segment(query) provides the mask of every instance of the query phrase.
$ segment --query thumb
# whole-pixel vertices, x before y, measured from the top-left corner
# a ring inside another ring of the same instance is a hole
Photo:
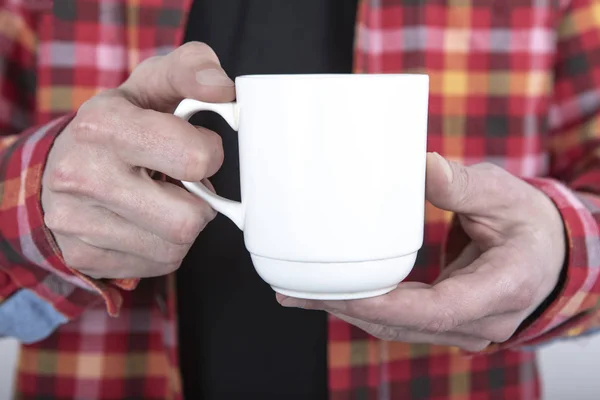
[[[514,185],[517,179],[499,167],[492,164],[480,164],[472,166],[465,166],[447,160],[437,153],[428,153],[426,167],[426,199],[436,207],[446,210],[464,214],[472,214],[488,216],[499,210],[503,210],[510,205],[512,195],[518,188]]]
[[[234,82],[230,79],[222,68],[219,60],[215,53],[208,45],[197,42],[190,42],[181,46],[165,56],[152,57],[145,60],[137,66],[128,79],[119,88],[128,95],[129,100],[140,107],[165,112],[172,112],[180,101],[187,98],[210,102],[226,102],[233,101],[235,97]]]

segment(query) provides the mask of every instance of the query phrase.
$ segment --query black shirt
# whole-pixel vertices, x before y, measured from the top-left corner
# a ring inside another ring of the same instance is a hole
[[[327,399],[327,318],[322,312],[283,308],[276,303],[274,292],[256,273],[244,245],[242,233],[227,219],[220,214],[200,235],[178,272],[180,354],[185,398],[190,399],[287,399],[317,399]],[[189,15],[185,41],[202,41],[213,47],[229,77],[245,74],[294,73],[351,73],[356,0],[195,0]],[[237,136],[216,114],[195,115],[191,122],[214,130],[222,136],[226,159],[221,169],[211,180],[219,194],[235,200],[240,200]]]

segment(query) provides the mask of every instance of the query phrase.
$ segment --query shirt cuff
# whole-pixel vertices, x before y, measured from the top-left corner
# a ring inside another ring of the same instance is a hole
[[[0,307],[0,337],[13,337],[18,339],[22,343],[29,344],[44,339],[60,326],[68,321],[66,317],[54,309],[51,304],[42,299],[29,289],[21,289],[4,301]]]
[[[555,180],[543,178],[529,178],[525,180],[546,194],[556,205],[563,219],[568,243],[566,262],[559,285],[545,304],[544,308],[537,311],[536,318],[526,323],[506,342],[490,346],[486,351],[490,351],[517,346],[536,346],[561,338],[578,336],[591,330],[600,320],[597,311],[600,300],[600,227],[591,210],[600,210],[600,198],[593,196],[580,195]]]
[[[0,288],[0,300],[4,299],[3,307],[9,297],[21,289],[26,289],[48,303],[58,312],[68,319],[75,318],[92,305],[104,300],[109,314],[114,316],[118,314],[122,301],[119,289],[133,290],[139,280],[95,280],[67,266],[51,233],[45,226],[41,204],[41,193],[42,177],[47,157],[57,135],[65,128],[75,115],[73,113],[52,121],[40,127],[32,128],[19,135],[17,139],[0,153],[0,183],[5,187],[0,196],[0,269],[8,278]]]

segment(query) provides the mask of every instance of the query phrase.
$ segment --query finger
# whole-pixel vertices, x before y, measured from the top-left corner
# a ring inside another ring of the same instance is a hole
[[[426,197],[434,206],[458,213],[482,216],[501,216],[505,219],[510,218],[511,213],[505,213],[510,208],[518,207],[526,194],[531,192],[526,184],[499,167],[492,164],[480,164],[472,166],[464,166],[454,162],[449,162],[436,153],[428,153],[427,160]]]
[[[182,188],[167,182],[155,181],[146,175],[146,179],[124,176],[115,182],[115,187],[108,190],[100,198],[99,204],[103,206],[137,226],[141,229],[152,233],[164,240],[171,243],[183,245],[189,245],[193,243],[200,232],[216,216],[216,212],[205,202]]]
[[[152,170],[159,171],[173,178],[188,181],[199,181],[216,173],[223,163],[224,155],[221,137],[213,131],[200,127],[196,127],[181,119],[169,114],[162,114],[154,111],[137,109],[137,112],[132,112],[125,125],[125,130],[116,131],[111,145],[121,160],[129,165],[146,168]]]
[[[190,181],[198,181],[215,173],[220,167],[223,161],[223,151],[221,137],[208,129],[196,127],[173,115],[139,108],[124,99],[113,91],[109,91],[92,99],[82,106],[69,128],[77,141],[96,144],[109,147],[118,156],[104,162],[113,164],[121,160],[125,167],[142,167],[154,171],[159,171],[173,178]],[[103,154],[92,154],[96,159]],[[82,157],[90,157],[82,153]],[[93,172],[105,172],[102,170]]]
[[[371,323],[339,313],[331,313],[335,316],[361,329],[375,337],[383,340],[410,343],[428,344],[444,346],[455,346],[467,351],[475,352],[480,351],[489,345],[490,341],[477,337],[451,332],[439,334],[434,334],[412,330],[390,327]]]
[[[450,331],[460,325],[499,313],[518,310],[522,305],[522,298],[518,292],[518,287],[512,284],[511,278],[490,263],[482,256],[472,264],[475,272],[456,276],[443,281],[434,286],[424,288],[406,287],[401,284],[393,291],[385,295],[366,299],[342,301],[323,301],[286,298],[282,300],[282,305],[314,309],[321,309],[332,312],[339,312],[369,322],[392,326],[401,327],[437,333]]]
[[[517,313],[511,312],[502,314],[491,316],[456,327],[453,331],[454,332],[491,341],[497,343],[502,343],[510,339],[514,334],[526,316],[524,313]]]
[[[55,238],[61,250],[66,265],[96,279],[119,279],[140,278],[160,276],[168,274],[174,271],[179,267],[181,262],[175,263],[163,263],[155,262],[133,255],[117,251],[104,249],[89,245],[75,237],[56,234]]]
[[[221,67],[218,57],[208,45],[197,42],[190,42],[181,46],[165,56],[150,58],[140,63],[120,89],[126,92],[133,102],[143,108],[148,108],[165,112],[172,112],[177,104],[184,98],[192,98],[198,100],[210,102],[226,102],[233,101],[235,97],[234,83],[227,75]]]
[[[167,242],[153,233],[143,230],[109,210],[99,206],[91,206],[73,196],[59,194],[60,201],[50,205],[46,211],[46,224],[53,233],[76,238],[93,247],[116,251],[137,256],[147,260],[167,264],[181,262],[189,249],[189,245],[181,245]]]
[[[95,165],[83,165],[78,170],[72,166],[61,168],[60,179],[53,179],[50,185],[55,193],[69,194],[83,197],[93,205],[104,207],[144,230],[150,232],[171,243],[180,244],[191,244],[204,226],[216,216],[216,212],[205,202],[193,195],[183,188],[170,183],[151,179],[145,170],[136,168],[120,173],[118,179],[108,179],[105,165],[100,169]],[[93,174],[96,179],[89,179]],[[92,171],[95,167],[98,171]]]

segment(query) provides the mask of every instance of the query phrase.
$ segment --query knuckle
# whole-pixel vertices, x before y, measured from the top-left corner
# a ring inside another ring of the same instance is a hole
[[[200,164],[201,162],[203,168],[200,172],[204,174],[198,177],[199,180],[209,177],[217,172],[222,166],[224,159],[224,154],[221,136],[211,131],[209,135],[205,135],[205,141],[203,151],[199,152]]]
[[[175,50],[174,49],[174,53],[177,57],[179,61],[185,64],[196,63],[200,60],[211,61],[219,63],[218,57],[213,49],[207,44],[203,42],[195,41],[191,41],[184,44]]]
[[[172,89],[182,93],[189,93],[189,83],[193,76],[201,69],[221,69],[220,61],[212,48],[203,42],[188,42],[176,49],[166,57],[165,62],[164,77]]]
[[[160,62],[165,57],[156,55],[154,56],[150,56],[145,58],[137,64],[128,78],[123,84],[118,88],[127,94],[129,94],[129,86],[134,85],[135,87],[136,78],[141,74],[145,74],[145,71],[149,69],[155,68],[156,64]]]
[[[206,223],[204,217],[200,216],[192,216],[194,217],[183,218],[177,223],[173,223],[172,240],[174,244],[185,245],[189,245],[193,243],[198,235],[202,230]]]
[[[455,192],[454,192],[459,204],[463,207],[468,207],[478,200],[478,196],[489,186],[497,186],[498,179],[496,177],[498,173],[501,173],[502,169],[494,164],[486,162],[460,168],[456,171],[454,184]],[[482,171],[485,179],[481,179]]]
[[[47,171],[45,183],[50,190],[54,192],[67,192],[76,191],[79,186],[83,184],[82,176],[78,173],[75,165],[67,158],[63,158]]]
[[[101,180],[91,178],[83,172],[68,159],[63,159],[54,166],[49,172],[46,183],[51,191],[59,193],[67,193],[76,194],[91,198],[99,199],[108,194],[109,189],[104,187]]]
[[[184,147],[181,159],[182,173],[190,180],[194,180],[199,181],[217,172],[223,163],[224,157],[222,139],[218,134],[211,132],[210,134],[204,135],[202,143],[199,147],[191,145]]]
[[[181,262],[187,253],[189,246],[183,245],[179,245],[170,243],[166,243],[163,251],[156,255],[156,259],[159,263],[168,264],[176,264]]]
[[[490,193],[494,193],[501,197],[501,201],[497,203],[497,207],[509,208],[513,209],[517,205],[527,204],[531,201],[526,199],[530,196],[529,191],[523,189],[522,182],[518,180],[509,172],[505,169],[493,163],[485,162],[474,166],[474,168],[485,175],[485,182],[480,182],[480,186],[485,186]]]
[[[142,106],[148,106],[148,99],[142,89],[141,91],[141,85],[146,84],[148,80],[148,78],[166,56],[151,56],[144,59],[137,64],[127,79],[116,89],[120,96],[129,101],[130,103]]]
[[[519,311],[524,310],[528,308],[533,304],[535,296],[533,290],[526,286],[517,290],[513,290],[512,296],[510,298],[512,307],[514,311]]]
[[[207,176],[209,165],[209,161],[210,159],[206,152],[199,152],[196,150],[186,147],[181,158],[181,164],[183,171],[183,176],[187,177],[188,180],[194,180],[198,181],[203,179]]]
[[[212,149],[211,158],[217,163],[220,168],[224,160],[224,152],[222,138],[221,136],[213,132],[212,131],[212,135],[209,136],[211,144],[210,148]]]
[[[69,125],[69,132],[76,143],[85,143],[91,141],[94,135],[99,131],[98,126],[100,119],[98,115],[97,109],[89,107],[91,108],[80,109],[76,117]]]
[[[520,282],[515,280],[512,276],[500,283],[501,287],[501,292],[505,295],[503,296],[507,301],[507,311],[520,311],[529,308],[535,300],[534,285],[527,281]]]
[[[76,143],[109,143],[116,132],[110,128],[115,117],[120,115],[125,105],[129,103],[123,97],[104,94],[95,97],[89,100],[80,107],[76,116],[69,126],[69,131]]]

